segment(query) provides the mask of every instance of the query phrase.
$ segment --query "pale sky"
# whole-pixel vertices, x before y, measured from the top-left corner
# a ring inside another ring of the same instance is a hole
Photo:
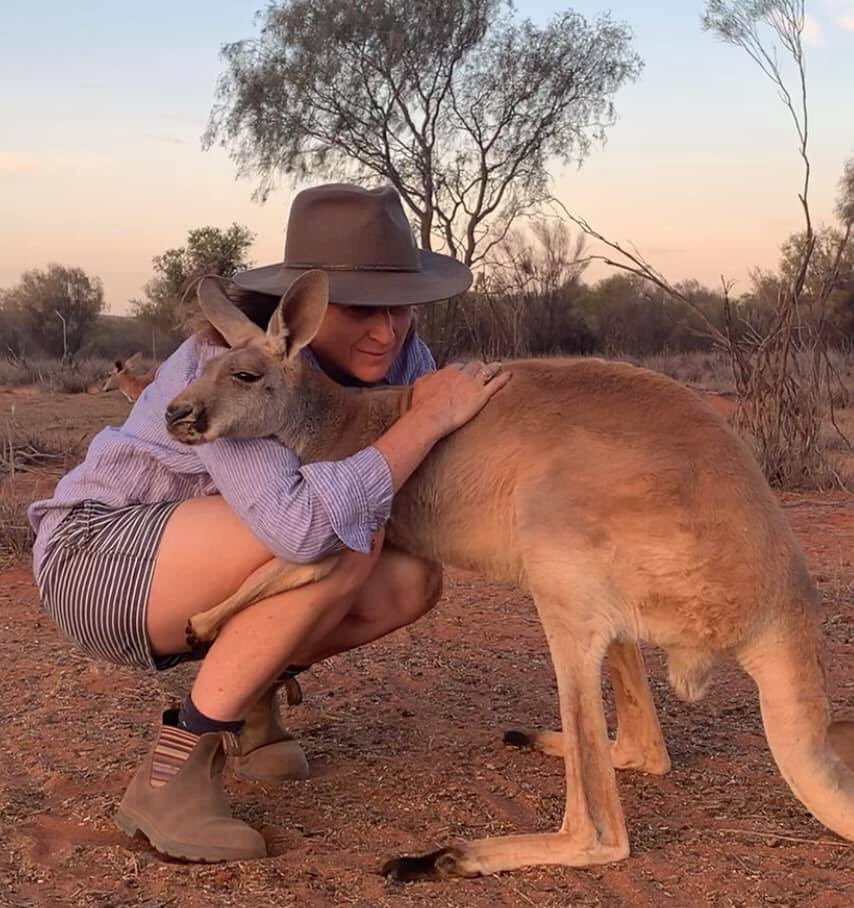
[[[191,227],[243,223],[258,235],[251,256],[257,265],[280,260],[291,187],[285,185],[262,206],[251,200],[254,183],[235,179],[235,167],[224,150],[201,151],[201,139],[212,104],[221,44],[256,34],[253,15],[264,0],[150,0],[143,4],[117,0],[23,3],[0,0],[0,288],[14,285],[22,271],[57,261],[102,277],[110,310],[121,314],[151,274],[151,257],[182,243]],[[639,81],[617,95],[618,120],[604,149],[596,148],[581,168],[556,174],[556,193],[569,208],[618,241],[637,245],[672,281],[692,277],[716,286],[721,273],[738,280],[736,291],[746,289],[751,266],[773,267],[780,244],[802,224],[797,194],[802,179],[793,128],[772,87],[743,52],[723,44],[701,29],[702,0],[662,0],[658,2],[517,0],[518,14],[543,22],[555,10],[569,7],[591,18],[606,9],[631,26],[645,68]],[[807,4],[810,17],[807,56],[813,177],[811,199],[815,220],[829,224],[843,163],[854,151],[854,0],[817,0]]]

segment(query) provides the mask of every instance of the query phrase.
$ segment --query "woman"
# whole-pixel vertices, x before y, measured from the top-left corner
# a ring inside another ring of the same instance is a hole
[[[196,332],[161,367],[122,427],[104,429],[92,442],[84,462],[61,480],[52,499],[32,504],[29,517],[37,533],[33,564],[44,606],[68,636],[93,657],[162,670],[188,658],[185,629],[189,617],[223,600],[272,555],[303,563],[346,548],[338,567],[321,582],[262,600],[230,619],[204,656],[197,678],[179,709],[164,712],[155,744],[131,781],[115,820],[129,835],[141,830],[157,849],[172,856],[207,861],[260,857],[267,853],[260,833],[231,816],[220,777],[228,754],[240,775],[268,782],[307,775],[304,754],[279,723],[273,700],[286,666],[304,666],[371,641],[417,619],[439,599],[441,568],[381,547],[393,495],[441,437],[470,420],[504,381],[489,382],[498,369],[476,363],[439,370],[413,329],[413,306],[453,296],[470,286],[471,272],[454,259],[417,249],[396,191],[335,184],[302,191],[294,200],[289,217],[284,262],[236,275],[236,302],[262,326],[293,279],[309,267],[328,271],[331,305],[306,357],[343,384],[415,383],[411,409],[373,445],[343,461],[301,465],[294,454],[272,439],[221,440],[192,448],[168,435],[163,416],[168,404],[224,346],[212,327]]]

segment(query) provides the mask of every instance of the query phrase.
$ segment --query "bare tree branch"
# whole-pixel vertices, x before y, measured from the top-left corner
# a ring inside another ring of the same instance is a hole
[[[604,15],[592,23],[575,13],[560,13],[543,27],[515,19],[505,0],[277,0],[261,14],[261,32],[255,40],[231,43],[222,50],[227,70],[221,75],[204,143],[228,146],[241,174],[260,177],[258,196],[263,199],[280,176],[296,180],[325,175],[358,179],[379,178],[395,185],[416,224],[421,245],[429,249],[435,242],[470,265],[483,262],[507,234],[514,220],[548,200],[550,159],[581,162],[615,119],[613,97],[622,85],[637,78],[642,64],[630,48],[630,30]]]

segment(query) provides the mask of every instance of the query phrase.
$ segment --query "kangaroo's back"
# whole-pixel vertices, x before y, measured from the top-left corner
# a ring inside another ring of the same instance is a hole
[[[697,478],[711,473],[764,493],[767,488],[750,454],[718,415],[692,392],[664,376],[626,364],[594,359],[517,360],[506,365],[513,378],[475,419],[438,444],[420,468],[398,494],[395,507],[396,522],[415,520],[420,508],[429,509],[432,515],[449,515],[485,498],[500,499],[500,508],[506,509],[520,487],[530,488],[544,481],[562,501],[568,498],[580,504],[634,495],[653,486],[659,495],[667,493],[688,503],[697,494]]]
[[[625,364],[593,359],[513,361],[511,381],[472,422],[441,442],[395,498],[389,538],[409,551],[526,585],[525,553],[532,548],[562,546],[567,553],[574,548],[628,587],[654,618],[657,589],[666,581],[670,596],[680,596],[679,586],[703,591],[711,607],[735,584],[754,602],[772,595],[781,573],[787,576],[800,553],[789,526],[751,454],[721,417],[692,391],[659,374]],[[721,589],[716,589],[715,572],[719,572]]]

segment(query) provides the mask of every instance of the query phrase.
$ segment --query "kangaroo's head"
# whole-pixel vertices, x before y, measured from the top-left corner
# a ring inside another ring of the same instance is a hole
[[[124,376],[132,375],[131,368],[141,359],[142,354],[138,352],[125,360],[117,359],[114,361],[113,368],[106,378],[101,390],[105,392],[115,390],[121,388],[121,381]]]
[[[121,360],[116,360],[112,371],[107,376],[101,388],[102,392],[106,392],[118,389],[118,379],[119,375],[123,374],[124,368],[123,364]]]
[[[228,299],[218,278],[210,276],[203,279],[198,286],[199,303],[204,314],[232,348],[209,361],[198,378],[189,384],[168,406],[165,414],[168,431],[179,441],[189,444],[209,442],[221,437],[264,437],[275,433],[301,415],[293,410],[301,405],[295,393],[304,369],[299,353],[317,334],[328,304],[328,280],[325,272],[314,270],[303,273],[282,297],[265,331],[253,322]]]

